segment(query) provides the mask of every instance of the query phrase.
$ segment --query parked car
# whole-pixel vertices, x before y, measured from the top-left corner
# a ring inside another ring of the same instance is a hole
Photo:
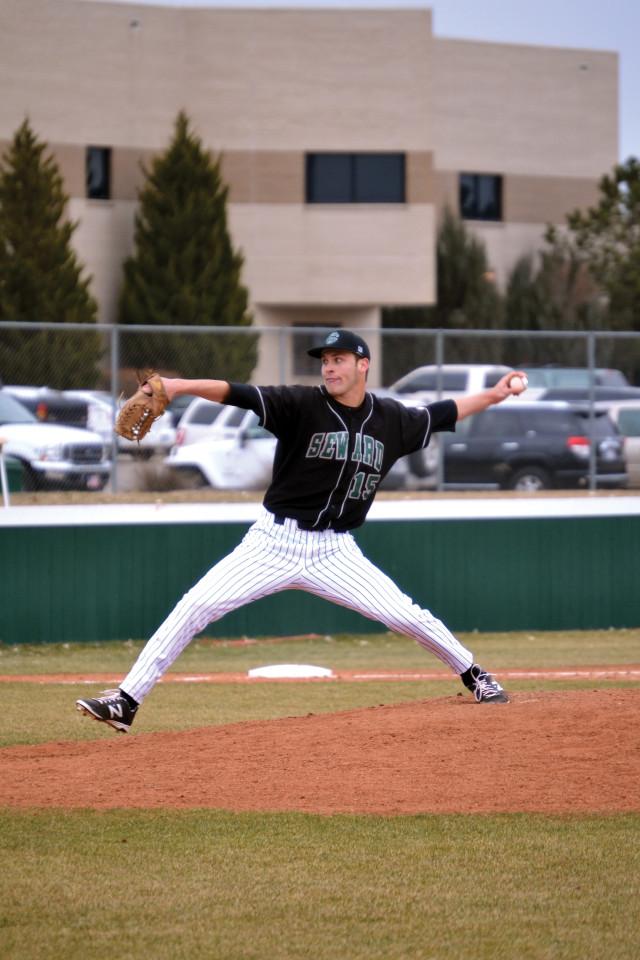
[[[111,444],[113,435],[113,426],[117,412],[114,408],[112,395],[106,391],[97,391],[77,389],[64,391],[66,396],[85,402],[87,406],[87,427],[100,434],[105,443]],[[167,453],[176,441],[176,430],[173,425],[173,418],[166,410],[152,425],[148,433],[139,442],[130,440],[117,436],[118,451],[125,453],[138,454],[149,457],[155,452]]]
[[[42,422],[5,388],[0,390],[0,433],[5,440],[4,453],[21,462],[23,469],[23,485],[25,490],[50,489],[75,489],[102,490],[110,478],[111,466],[107,449],[100,435],[86,429],[48,422]]]
[[[430,403],[439,398],[454,398],[465,394],[479,392],[495,385],[511,368],[503,365],[471,364],[442,364],[421,366],[408,373],[391,385],[389,389],[404,401],[409,400],[416,402]]]
[[[625,442],[625,455],[629,477],[629,486],[640,487],[640,400],[614,402],[605,405],[606,411],[617,427]]]
[[[263,489],[270,483],[277,439],[260,425],[256,413],[229,406],[229,411],[238,411],[243,415],[236,427],[214,434],[210,433],[206,438],[175,445],[164,462],[194,486],[209,486],[219,489]]]
[[[442,450],[444,487],[450,489],[467,488],[533,491],[555,488],[585,488],[589,482],[590,454],[590,417],[588,407],[572,405],[565,402],[520,401],[504,403],[461,421],[454,433],[439,434]],[[596,479],[598,487],[625,487],[628,481],[623,440],[617,428],[605,411],[598,410],[593,421],[593,439],[596,444]]]

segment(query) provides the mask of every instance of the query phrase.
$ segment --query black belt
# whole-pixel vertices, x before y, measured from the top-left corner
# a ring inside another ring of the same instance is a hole
[[[274,514],[274,522],[279,525],[284,525],[286,519],[291,519],[295,521],[300,530],[314,532],[322,532],[327,530],[331,530],[336,533],[346,533],[346,530],[337,530],[329,524],[322,526],[313,525],[305,523],[294,518],[288,518],[283,515]]]

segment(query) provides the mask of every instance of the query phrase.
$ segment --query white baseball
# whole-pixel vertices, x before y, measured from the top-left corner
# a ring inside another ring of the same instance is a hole
[[[527,389],[528,381],[527,377],[514,376],[510,379],[509,384],[512,390],[519,394],[523,392]]]

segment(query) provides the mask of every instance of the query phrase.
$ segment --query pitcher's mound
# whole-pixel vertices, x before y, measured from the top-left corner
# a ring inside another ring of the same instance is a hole
[[[0,805],[105,808],[214,808],[238,811],[299,811],[329,813],[408,814],[434,812],[589,812],[634,811],[640,809],[640,754],[637,735],[640,728],[640,688],[519,694],[508,705],[477,704],[465,696],[263,722],[251,722],[172,733],[118,735],[97,741],[7,748],[1,751]]]

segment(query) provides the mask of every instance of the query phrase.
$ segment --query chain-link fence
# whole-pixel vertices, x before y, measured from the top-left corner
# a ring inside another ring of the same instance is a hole
[[[1,322],[0,329],[0,440],[4,438],[4,464],[8,484],[16,490],[106,490],[115,492],[183,489],[190,485],[261,488],[268,482],[270,447],[257,452],[261,436],[255,424],[226,413],[218,424],[216,406],[204,404],[185,413],[193,398],[178,398],[140,446],[117,437],[112,429],[120,398],[135,391],[138,370],[149,366],[168,376],[207,377],[261,383],[313,383],[319,380],[318,364],[305,353],[311,341],[326,331],[326,327],[172,327],[53,324]],[[529,399],[569,400],[586,408],[583,428],[588,441],[581,445],[574,436],[575,453],[589,469],[581,484],[591,489],[618,483],[602,475],[598,426],[603,409],[623,408],[626,460],[637,457],[634,431],[640,403],[640,334],[570,331],[425,330],[372,328],[358,330],[371,344],[373,356],[370,386],[382,392],[401,383],[403,402],[423,402],[492,384],[458,378],[454,385],[448,377],[452,367],[483,364],[489,377],[493,367],[525,368],[530,374]],[[436,456],[392,477],[397,486],[434,488],[501,486],[499,463],[491,479],[468,477],[454,483],[447,475],[448,446],[441,442]],[[228,464],[226,479],[191,464],[183,451],[195,440],[209,442],[208,461]],[[431,367],[413,382],[406,376],[420,367]],[[551,485],[562,486],[561,478],[551,477]]]

